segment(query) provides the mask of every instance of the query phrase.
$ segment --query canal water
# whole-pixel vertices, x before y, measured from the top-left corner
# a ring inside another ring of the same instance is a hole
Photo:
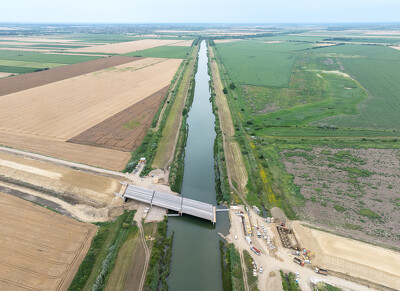
[[[229,231],[230,224],[227,212],[219,212],[217,216],[217,222],[214,227],[211,222],[188,216],[176,217],[169,217],[168,229],[170,233],[174,231],[174,238],[172,254],[171,271],[167,279],[169,290],[175,291],[186,290],[194,291],[199,290],[222,290],[222,282],[218,232],[225,234]],[[196,83],[193,102],[187,121],[189,128],[188,138],[185,153],[185,165],[182,192],[183,197],[191,198],[216,205],[215,179],[213,149],[214,141],[216,136],[214,126],[215,119],[212,109],[212,105],[209,100],[210,95],[208,67],[207,48],[205,41],[201,42],[198,58],[198,68],[195,78]]]

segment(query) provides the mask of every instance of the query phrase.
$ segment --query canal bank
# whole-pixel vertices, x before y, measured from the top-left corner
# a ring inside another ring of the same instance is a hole
[[[221,268],[218,233],[228,233],[230,225],[228,215],[223,212],[217,214],[217,222],[215,227],[209,222],[186,216],[169,218],[168,227],[169,232],[175,232],[172,253],[171,270],[167,281],[170,290],[222,290]],[[195,89],[193,102],[187,121],[189,130],[185,152],[185,164],[183,181],[181,193],[185,197],[216,205],[215,179],[213,147],[216,135],[214,127],[215,119],[210,100],[210,96],[207,50],[205,40],[201,44],[198,56],[198,68],[195,78]]]

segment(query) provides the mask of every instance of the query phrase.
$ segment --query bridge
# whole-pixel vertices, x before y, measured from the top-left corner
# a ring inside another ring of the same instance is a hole
[[[197,217],[211,221],[212,223],[216,223],[216,209],[213,205],[195,200],[182,197],[171,194],[145,188],[130,184],[127,184],[126,189],[123,194],[116,193],[114,194],[122,198],[126,201],[127,198],[142,202],[150,205],[151,206],[156,206],[175,211],[179,213],[180,215],[185,214]]]

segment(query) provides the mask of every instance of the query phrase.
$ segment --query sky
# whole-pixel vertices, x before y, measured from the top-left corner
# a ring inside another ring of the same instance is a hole
[[[2,0],[0,11],[0,22],[75,23],[335,23],[340,22],[344,23],[365,22],[400,22],[400,0],[265,0],[132,0],[16,0],[10,1]]]

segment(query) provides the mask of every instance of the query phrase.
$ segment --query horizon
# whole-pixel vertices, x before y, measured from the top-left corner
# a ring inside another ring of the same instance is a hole
[[[301,1],[285,0],[280,3],[272,3],[250,0],[244,3],[238,0],[221,0],[217,1],[205,0],[200,3],[195,1],[173,0],[168,2],[157,0],[148,1],[144,3],[133,0],[116,0],[111,4],[106,0],[89,0],[85,1],[71,0],[66,4],[55,3],[55,1],[45,0],[30,1],[26,0],[4,3],[0,12],[1,23],[98,23],[106,24],[115,23],[129,23],[133,24],[150,23],[265,23],[349,23],[396,23],[400,21],[400,2],[393,0],[327,0],[322,3],[318,0],[305,0]]]

